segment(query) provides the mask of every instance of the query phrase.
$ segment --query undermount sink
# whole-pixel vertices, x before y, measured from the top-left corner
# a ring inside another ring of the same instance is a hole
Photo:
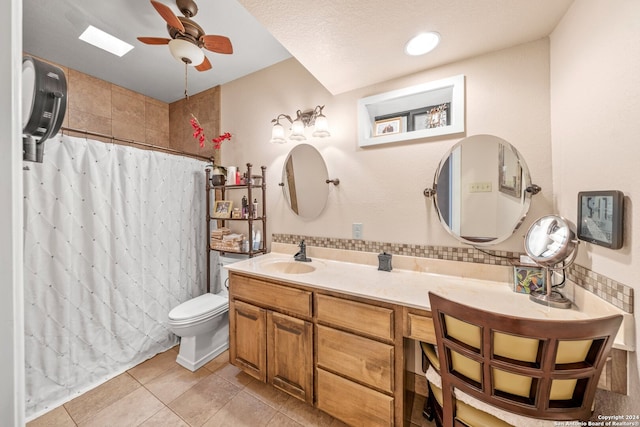
[[[268,272],[273,272],[287,274],[301,274],[308,273],[312,272],[316,270],[316,266],[310,263],[290,260],[279,260],[275,261],[271,261],[261,264],[262,269]]]

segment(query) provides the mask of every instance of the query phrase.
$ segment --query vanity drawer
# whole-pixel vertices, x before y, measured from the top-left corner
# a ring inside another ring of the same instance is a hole
[[[408,338],[433,344],[436,344],[435,330],[432,318],[428,312],[424,311],[420,311],[410,310],[405,307],[403,310],[403,329],[404,331],[403,335]]]
[[[394,337],[394,310],[386,308],[320,294],[316,294],[317,314],[318,321],[344,328],[352,331],[362,333],[374,337],[389,341],[393,341]]]
[[[349,425],[366,427],[377,426],[392,426],[394,422],[394,399],[388,396],[318,368],[316,372],[317,384],[317,408],[339,419]]]
[[[232,273],[230,276],[230,294],[234,298],[271,308],[288,313],[295,314],[305,317],[310,318],[312,313],[312,293],[304,290],[269,283],[258,279],[237,275]]]
[[[394,385],[393,386],[394,347],[390,345],[324,326],[317,325],[317,366],[334,372],[389,393],[393,393]]]

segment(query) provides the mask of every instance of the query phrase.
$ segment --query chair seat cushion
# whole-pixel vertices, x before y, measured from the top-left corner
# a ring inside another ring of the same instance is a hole
[[[421,347],[422,351],[427,358],[429,362],[435,369],[438,373],[440,370],[440,363],[438,358],[437,351],[436,347],[432,344],[424,342],[420,342]]]
[[[464,422],[466,424],[473,427],[515,427],[485,412],[479,410],[461,401],[456,401],[456,406],[457,418]],[[432,383],[429,383],[429,392],[432,393],[435,400],[440,407],[442,407],[442,392],[441,388],[437,387]]]
[[[457,418],[471,426],[478,427],[504,427],[508,426],[527,427],[549,427],[558,426],[557,422],[527,417],[506,411],[487,404],[478,400],[471,396],[456,389],[455,394],[458,403],[456,412]],[[431,386],[439,390],[440,397],[434,389],[434,396],[440,405],[442,405],[441,379],[439,373],[435,370],[433,366],[429,366],[426,377]],[[462,402],[467,405],[461,405]]]

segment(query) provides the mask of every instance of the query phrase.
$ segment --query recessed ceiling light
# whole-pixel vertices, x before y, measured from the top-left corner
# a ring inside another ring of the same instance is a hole
[[[425,54],[431,51],[439,44],[440,38],[439,33],[435,32],[429,32],[425,33],[422,33],[414,37],[408,41],[405,47],[405,53],[412,56],[416,56]]]
[[[121,57],[132,49],[133,46],[91,25],[89,25],[85,31],[79,36],[79,39],[111,53],[117,56]]]

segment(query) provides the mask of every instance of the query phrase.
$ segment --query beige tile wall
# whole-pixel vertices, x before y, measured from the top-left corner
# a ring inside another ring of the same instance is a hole
[[[218,86],[169,104],[55,63],[38,58],[60,67],[66,75],[68,96],[67,110],[62,127],[84,130],[114,137],[125,141],[90,136],[94,139],[123,144],[132,141],[174,149],[186,153],[209,157],[215,155],[211,138],[219,136],[220,110],[220,87]],[[191,114],[197,117],[207,136],[206,148],[200,148],[199,143],[193,136],[193,130],[189,121]],[[74,136],[84,136],[83,132],[68,132]],[[140,149],[146,147],[137,145]]]
[[[211,139],[220,135],[220,86],[212,88],[191,96],[187,99],[182,99],[169,104],[169,123],[171,147],[175,149],[189,153],[210,157],[215,155]],[[190,123],[192,115],[196,117],[200,124],[204,128],[207,139],[204,148],[200,148],[199,143],[193,136],[193,129]]]

